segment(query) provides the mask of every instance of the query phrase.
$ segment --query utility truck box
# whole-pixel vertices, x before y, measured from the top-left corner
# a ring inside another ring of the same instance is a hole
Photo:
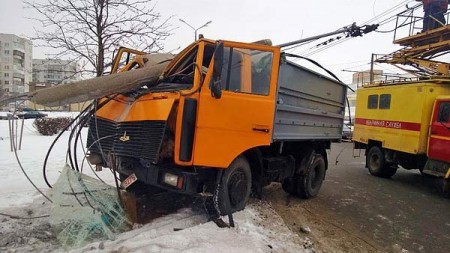
[[[390,177],[395,174],[399,165],[406,169],[418,169],[424,173],[444,178],[448,183],[450,164],[450,78],[431,78],[414,82],[407,82],[387,84],[367,85],[357,90],[357,98],[353,139],[356,148],[362,148],[366,150],[366,166],[373,175],[384,177]]]

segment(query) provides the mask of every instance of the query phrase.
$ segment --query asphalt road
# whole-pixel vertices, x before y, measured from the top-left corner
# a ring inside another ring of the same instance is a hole
[[[351,143],[333,144],[329,157],[330,166],[324,183],[318,197],[305,201],[295,199],[325,219],[356,235],[360,238],[366,238],[368,242],[374,242],[380,251],[401,252],[450,252],[450,200],[443,197],[440,192],[443,183],[439,179],[423,176],[417,171],[410,171],[401,169],[390,179],[378,178],[370,175],[365,167],[364,151],[360,157],[354,158],[360,152],[354,152]]]

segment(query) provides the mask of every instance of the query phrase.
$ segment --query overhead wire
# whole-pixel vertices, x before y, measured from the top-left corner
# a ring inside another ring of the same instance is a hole
[[[311,51],[312,48],[306,50],[300,53],[300,54],[305,56],[308,57],[312,55],[316,54],[332,47],[340,44],[350,39],[350,37],[345,37],[340,39],[339,39],[326,44],[325,46],[321,47],[314,46],[318,48],[316,49]],[[410,2],[414,2],[414,0],[405,0],[398,4],[379,14],[363,23],[361,26],[367,25],[379,19],[396,11],[404,5]],[[393,21],[396,19],[396,15],[393,15],[379,22],[379,26],[384,25]]]

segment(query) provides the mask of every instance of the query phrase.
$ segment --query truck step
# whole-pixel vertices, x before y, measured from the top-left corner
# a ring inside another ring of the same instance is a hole
[[[428,159],[425,165],[422,173],[429,175],[431,175],[437,177],[441,177],[441,178],[445,177],[446,174],[449,168],[449,164],[440,161],[429,159]]]
[[[435,177],[442,178],[445,176],[445,173],[442,173],[437,171],[427,170],[423,170],[422,173],[425,174]]]

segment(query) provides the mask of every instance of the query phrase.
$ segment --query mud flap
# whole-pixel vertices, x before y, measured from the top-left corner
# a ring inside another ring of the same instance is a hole
[[[227,224],[221,219],[220,214],[218,200],[218,196],[220,189],[221,185],[225,183],[223,180],[223,170],[219,170],[216,177],[216,182],[213,196],[207,197],[205,204],[205,208],[209,217],[209,220],[212,220],[217,226],[222,228],[225,227],[235,227],[233,216],[231,210],[230,200],[227,187],[224,188],[226,197],[227,195],[228,197],[224,199],[226,208],[226,212],[229,220],[229,224]]]

